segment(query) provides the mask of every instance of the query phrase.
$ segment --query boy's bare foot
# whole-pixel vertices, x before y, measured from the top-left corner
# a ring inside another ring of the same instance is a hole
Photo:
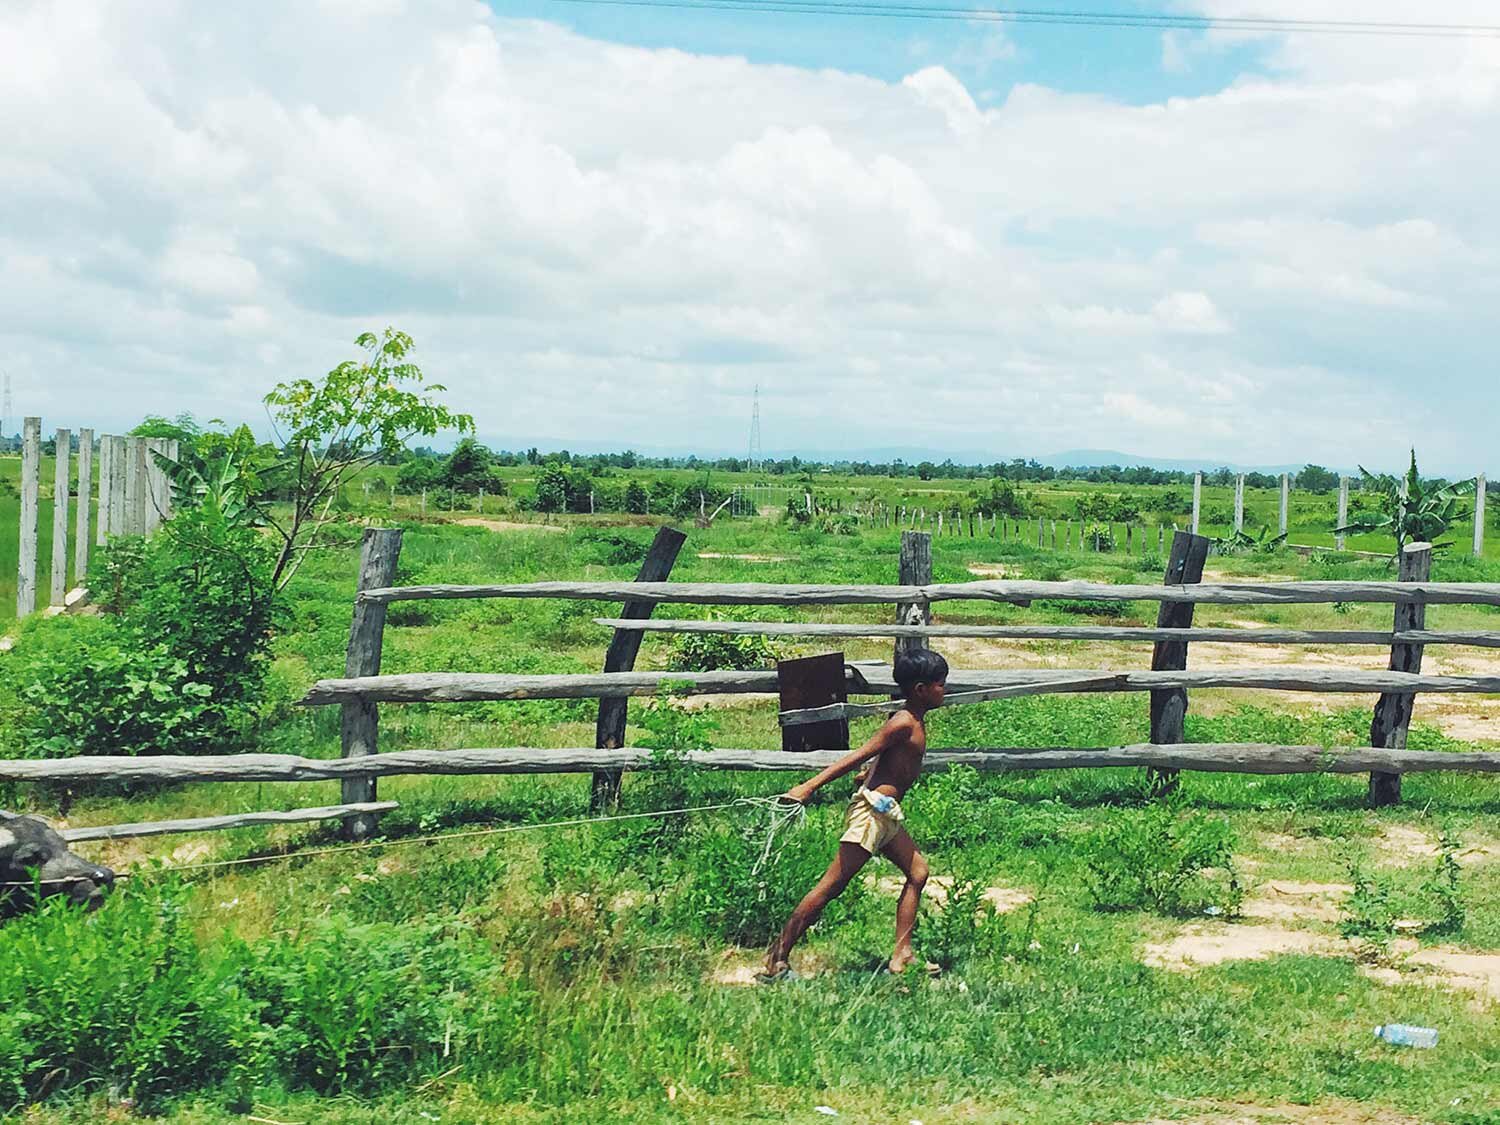
[[[756,976],[757,982],[764,984],[800,980],[799,975],[791,968],[786,960],[772,961],[768,959],[764,970]]]
[[[892,975],[902,975],[910,965],[916,962],[915,953],[906,953],[893,955],[887,966],[887,971]],[[924,970],[930,976],[936,976],[941,974],[941,966],[934,962],[924,962]]]

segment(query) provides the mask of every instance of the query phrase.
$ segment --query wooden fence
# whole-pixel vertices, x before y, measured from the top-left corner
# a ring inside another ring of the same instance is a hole
[[[345,804],[324,808],[88,831],[91,838],[291,820],[341,819],[354,839],[376,831],[376,777],[403,774],[592,773],[596,806],[616,799],[621,770],[650,767],[650,753],[624,747],[625,701],[673,684],[685,694],[774,693],[780,687],[777,671],[656,672],[633,669],[645,633],[709,632],[811,638],[892,637],[898,649],[945,637],[1154,642],[1150,669],[952,670],[949,690],[977,699],[1060,692],[1148,692],[1150,740],[1113,747],[987,747],[934,750],[927,760],[937,770],[960,764],[991,770],[1132,766],[1149,768],[1160,788],[1170,788],[1179,769],[1252,773],[1369,773],[1372,805],[1396,803],[1404,773],[1434,770],[1500,771],[1500,752],[1411,752],[1405,740],[1417,692],[1500,694],[1500,677],[1433,675],[1420,670],[1426,645],[1500,646],[1500,632],[1426,629],[1426,605],[1500,605],[1500,584],[1430,582],[1431,546],[1408,546],[1396,581],[1202,584],[1209,540],[1183,531],[1175,534],[1162,585],[1113,585],[1089,582],[990,581],[933,585],[929,541],[921,532],[903,535],[899,585],[677,584],[666,580],[686,537],[663,527],[634,582],[548,582],[496,585],[394,586],[402,531],[369,528],[362,543],[358,586],[343,678],[319,680],[301,701],[308,706],[338,705],[342,711],[342,759],[320,760],[278,754],[0,761],[0,780],[298,781],[339,779]],[[615,631],[601,672],[588,674],[380,673],[387,605],[397,600],[464,598],[557,598],[624,602],[622,614],[596,619]],[[378,751],[380,704],[577,698],[601,700],[595,747]],[[1376,695],[1369,746],[1344,747],[1182,743],[1188,692],[1208,687]],[[1159,602],[1157,626],[945,625],[930,622],[934,603],[975,600],[1024,605],[1041,599]],[[1390,631],[1194,628],[1195,605],[1324,604],[1334,601],[1392,605]],[[1192,642],[1283,644],[1389,646],[1386,671],[1254,666],[1201,670],[1187,668]],[[896,624],[702,621],[650,618],[661,604],[760,605],[893,605]],[[814,769],[836,758],[840,747],[802,753],[768,750],[717,750],[689,756],[703,767],[736,770]],[[889,663],[857,661],[845,665],[845,695],[889,698],[896,685]],[[800,724],[879,709],[841,704],[781,713],[782,724]]]
[[[53,505],[49,605],[61,609],[68,599],[70,525],[73,533],[72,572],[74,583],[82,584],[88,568],[91,541],[102,546],[110,535],[150,535],[171,515],[172,500],[167,478],[152,454],[177,459],[177,441],[106,435],[97,438],[97,485],[95,480],[96,438],[91,428],[55,430],[55,457],[51,496]],[[16,618],[22,619],[36,611],[42,446],[41,418],[28,416],[23,422]],[[74,520],[69,519],[70,501],[74,506]],[[76,445],[76,479],[72,467]]]

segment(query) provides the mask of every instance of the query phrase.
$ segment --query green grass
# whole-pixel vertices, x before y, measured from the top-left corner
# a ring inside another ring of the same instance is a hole
[[[1463,992],[1374,981],[1348,956],[1286,955],[1180,973],[1146,966],[1142,948],[1206,920],[1094,910],[1087,886],[1089,841],[1144,800],[1135,770],[1068,771],[924,778],[907,801],[911,830],[939,875],[1031,892],[1036,904],[956,932],[929,905],[917,942],[955,962],[940,980],[879,980],[871,972],[889,952],[893,899],[870,888],[827,916],[795,958],[820,973],[794,986],[757,990],[714,983],[715,971],[751,962],[757,951],[731,947],[718,904],[758,902],[747,869],[764,838],[758,812],[728,809],[660,829],[633,822],[404,845],[400,841],[456,829],[570,819],[587,811],[587,777],[391,778],[379,788],[402,806],[383,820],[387,846],[201,874],[182,890],[179,909],[205,965],[270,964],[308,1000],[256,1016],[320,1039],[243,1080],[206,1061],[199,1075],[130,1095],[167,1121],[287,1121],[818,1121],[813,1106],[833,1106],[844,1120],[1075,1122],[1190,1117],[1217,1103],[1355,1101],[1445,1123],[1492,1121],[1500,1074],[1496,1011]],[[1430,774],[1408,777],[1402,807],[1367,812],[1362,777],[1183,775],[1182,806],[1227,824],[1252,897],[1267,879],[1344,883],[1357,859],[1372,864],[1414,910],[1432,864],[1392,865],[1390,829],[1453,830],[1468,847],[1494,844],[1500,789],[1490,777]],[[615,606],[502,601],[403,603],[391,607],[384,670],[584,671],[598,668],[609,633],[590,622]],[[633,577],[635,566],[620,540],[645,545],[652,529],[583,518],[558,532],[495,533],[433,522],[408,526],[398,575],[403,583]],[[314,678],[341,673],[355,572],[354,527],[342,549],[313,555],[296,582],[280,635],[262,750],[336,756],[338,714],[290,706]],[[691,532],[673,579],[852,582],[895,580],[896,531],[836,537],[747,520]],[[1145,695],[1028,697],[934,715],[932,745],[1102,745],[1145,738]],[[590,744],[595,708],[581,701],[382,707],[381,748]],[[106,823],[336,802],[335,783],[197,785],[117,797],[75,791],[69,823]],[[1248,692],[1189,715],[1188,738],[1354,744],[1368,735],[1368,700],[1326,710],[1260,704]],[[1145,581],[1140,558],[1053,553],[964,536],[933,541],[936,580],[965,580],[972,562],[1007,563],[1026,576]],[[45,952],[22,942],[23,927],[0,927],[0,957],[33,957],[39,976],[107,972],[87,952],[109,913],[134,901],[144,921],[164,902],[147,879],[124,883],[101,916],[58,915]],[[779,852],[763,910],[740,914],[739,933],[766,933],[832,853],[842,794],[828,792]],[[310,826],[167,838],[85,849],[105,857],[231,858],[332,844],[329,830]],[[95,1121],[119,1114],[130,1085],[96,1058],[57,1075],[26,1121]],[[704,773],[673,779],[627,777],[623,811],[718,802],[783,790],[791,777]],[[315,1013],[346,990],[315,972],[331,932],[369,949],[369,973],[386,973],[381,1013],[320,1022]],[[1474,861],[1462,873],[1466,920],[1458,933],[1421,940],[1476,951],[1500,951],[1500,863]],[[1214,561],[1230,573],[1383,577],[1382,564],[1349,559],[1318,565],[1281,553]],[[714,709],[717,746],[774,745],[774,702]],[[1273,607],[1261,620],[1299,627],[1378,627],[1390,608]],[[943,621],[1079,621],[1060,606],[968,605],[938,606]],[[1400,1051],[1375,1043],[1369,1029],[1389,1020],[1436,1025],[1443,1039],[1435,1051]],[[887,621],[884,607],[721,610],[770,619]],[[432,928],[441,956],[408,982],[403,937]],[[332,1086],[304,1063],[352,1036],[357,1049]],[[1436,628],[1494,627],[1492,610],[1435,607]],[[1500,567],[1440,557],[1434,577],[1497,578]],[[251,1003],[271,1003],[265,976],[246,975],[224,986]],[[55,812],[56,792],[27,788],[11,795],[41,812]],[[1440,751],[1457,745],[1432,727],[1415,728],[1411,744]],[[638,666],[663,667],[669,641],[648,636]],[[698,552],[785,555],[781,564],[698,558]],[[1155,621],[1155,605],[1131,604],[1114,623]],[[849,657],[888,656],[889,642],[856,642]],[[1150,658],[1139,645],[1114,658],[1123,667]],[[1201,608],[1203,623],[1246,613]],[[1331,936],[1336,925],[1294,920]],[[115,1030],[134,1051],[132,1024]]]

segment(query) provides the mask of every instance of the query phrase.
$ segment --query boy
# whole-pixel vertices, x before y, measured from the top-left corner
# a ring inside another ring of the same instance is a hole
[[[902,973],[914,958],[911,940],[928,866],[901,822],[904,818],[899,801],[919,776],[926,748],[925,713],[943,703],[948,666],[944,658],[926,648],[901,654],[895,660],[894,677],[906,704],[866,744],[787,793],[788,798],[804,804],[817,789],[870,761],[860,787],[850,801],[837,852],[825,874],[800,903],[767,953],[762,981],[775,981],[794,976],[787,960],[791,949],[833,898],[837,897],[874,854],[885,854],[907,877],[897,904],[895,948],[886,968],[892,973]]]

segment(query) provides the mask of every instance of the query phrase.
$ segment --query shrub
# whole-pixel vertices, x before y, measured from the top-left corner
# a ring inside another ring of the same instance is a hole
[[[82,915],[60,896],[46,901],[36,913],[11,920],[0,931],[0,1011],[0,1104],[22,1102],[81,1085],[113,1085],[129,1096],[144,1099],[190,1086],[228,1080],[243,1091],[260,1075],[268,1042],[253,1003],[236,980],[240,962],[231,950],[217,956],[197,947],[183,913],[181,894],[171,885],[146,890],[134,885],[96,914]]]
[[[993,956],[1003,954],[1010,943],[1010,933],[1004,920],[997,912],[994,905],[983,898],[985,886],[973,877],[954,875],[943,907],[935,907],[930,898],[926,899],[917,935],[922,956],[945,969],[954,968],[977,956]]]
[[[53,758],[85,753],[116,754],[195,752],[215,745],[223,726],[224,712],[212,704],[213,685],[192,677],[186,663],[159,646],[141,646],[135,633],[110,617],[60,617],[27,621],[15,652],[6,660],[0,680],[0,696],[5,714],[4,736],[15,756]]]
[[[736,827],[704,830],[692,838],[693,878],[674,902],[678,922],[693,933],[742,945],[761,946],[768,943],[799,901],[824,873],[832,854],[827,835],[819,832],[787,830],[777,835],[767,852],[768,823],[757,817],[748,817]],[[836,925],[848,918],[868,892],[863,881],[856,878],[826,909],[819,925]]]
[[[1195,813],[1179,814],[1170,804],[1162,803],[1135,810],[1119,810],[1111,820],[1083,840],[1088,888],[1098,910],[1148,909],[1165,914],[1190,914],[1209,910],[1230,915],[1238,910],[1244,892],[1233,865],[1234,831],[1227,821]]]
[[[1094,523],[1081,532],[1080,541],[1084,549],[1104,553],[1111,553],[1115,551],[1116,547],[1114,532],[1108,524]]]
[[[774,665],[779,657],[778,649],[768,637],[753,635],[740,636],[711,633],[684,633],[672,635],[668,648],[667,667],[672,671],[750,670],[768,668]]]
[[[244,985],[246,993],[263,1006],[259,1017],[270,1030],[270,1047],[276,1068],[292,1086],[308,1087],[320,1093],[372,1088],[409,1074],[413,1068],[442,1057],[446,1038],[474,1025],[468,1018],[457,1018],[468,1002],[465,993],[477,987],[492,968],[491,956],[469,932],[451,927],[379,923],[356,925],[341,917],[316,920],[303,940],[282,940],[248,948]]]
[[[182,512],[150,541],[114,539],[97,560],[89,579],[107,612],[106,616],[32,620],[26,624],[16,649],[0,668],[0,705],[7,713],[8,735],[21,755],[54,757],[80,753],[197,753],[223,750],[242,740],[254,721],[267,670],[271,616],[270,549],[256,532],[190,508]]]

